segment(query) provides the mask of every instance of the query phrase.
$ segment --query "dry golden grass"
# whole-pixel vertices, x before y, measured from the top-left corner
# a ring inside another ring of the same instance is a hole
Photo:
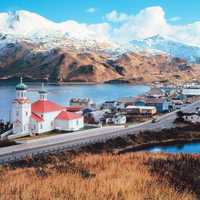
[[[83,200],[192,200],[197,199],[194,193],[184,190],[178,192],[167,180],[159,178],[156,174],[152,173],[149,166],[149,159],[166,159],[167,155],[162,154],[132,153],[120,155],[106,154],[78,154],[66,153],[59,156],[52,156],[41,159],[29,160],[25,162],[16,163],[13,165],[1,168],[0,173],[0,200]]]

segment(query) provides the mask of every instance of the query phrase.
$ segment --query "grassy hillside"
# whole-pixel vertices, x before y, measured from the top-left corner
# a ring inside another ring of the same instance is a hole
[[[198,199],[199,195],[200,167],[200,156],[195,156],[181,155],[177,156],[162,154],[138,153],[129,153],[120,155],[108,153],[103,153],[99,154],[66,152],[56,156],[52,155],[33,159],[31,158],[6,166],[0,168],[0,199],[7,200],[13,199],[28,200],[53,200],[57,199],[62,200],[149,200],[191,200]]]

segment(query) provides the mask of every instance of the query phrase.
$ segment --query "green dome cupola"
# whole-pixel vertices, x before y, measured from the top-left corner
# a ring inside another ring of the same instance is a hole
[[[16,90],[27,90],[28,87],[26,87],[28,86],[24,84],[23,81],[22,77],[20,77],[20,83],[16,85]]]

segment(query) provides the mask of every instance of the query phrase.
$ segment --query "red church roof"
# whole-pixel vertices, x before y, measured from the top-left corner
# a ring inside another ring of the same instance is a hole
[[[39,100],[35,102],[32,105],[32,112],[37,113],[43,113],[56,111],[60,111],[66,108],[50,101],[46,100]]]
[[[32,112],[31,118],[36,121],[39,122],[45,121],[43,119],[43,118]]]
[[[75,113],[64,111],[62,111],[56,118],[56,119],[61,120],[71,120],[81,118],[81,115]]]

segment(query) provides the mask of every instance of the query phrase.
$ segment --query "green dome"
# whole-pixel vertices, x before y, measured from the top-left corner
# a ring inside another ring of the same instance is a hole
[[[20,78],[20,83],[16,85],[16,90],[27,90],[27,85],[24,84],[22,80],[22,78]]]

